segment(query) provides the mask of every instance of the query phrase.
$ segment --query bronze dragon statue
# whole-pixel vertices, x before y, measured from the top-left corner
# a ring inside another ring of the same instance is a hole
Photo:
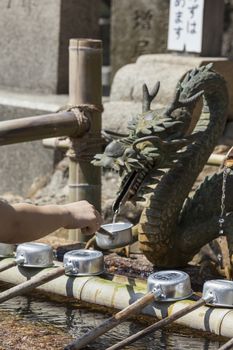
[[[140,244],[140,248],[147,258],[157,267],[177,267],[186,265],[199,250],[202,246],[219,236],[219,224],[223,171],[207,177],[191,198],[189,194],[196,179],[206,163],[224,129],[228,103],[228,97],[226,85],[224,79],[212,69],[211,64],[188,72],[183,79],[178,83],[173,101],[163,110],[150,110],[150,104],[157,94],[159,89],[159,82],[150,93],[147,86],[143,85],[143,112],[131,121],[129,125],[129,134],[108,144],[103,154],[96,154],[93,164],[117,170],[122,178],[119,195],[113,207],[117,211],[122,201],[129,200],[136,202],[144,198],[144,207],[138,225],[138,237]],[[220,233],[226,235],[231,247],[233,247],[233,174],[228,174],[226,196],[223,227]],[[190,128],[192,112],[201,96],[203,100],[203,107],[200,117],[192,131]]]

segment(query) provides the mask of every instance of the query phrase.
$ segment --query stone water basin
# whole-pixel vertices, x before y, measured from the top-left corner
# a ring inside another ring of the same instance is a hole
[[[75,337],[82,335],[88,330],[97,326],[105,319],[111,315],[112,310],[99,306],[97,308],[78,301],[72,301],[67,298],[50,295],[49,298],[42,295],[40,291],[36,292],[34,291],[28,296],[21,296],[0,304],[0,350],[6,350],[10,349],[14,350],[61,349]],[[166,349],[216,349],[228,339],[208,333],[200,332],[194,330],[186,329],[173,325],[173,326],[155,333],[127,347],[126,349],[144,350],[145,349],[151,350],[155,348],[159,350]],[[113,254],[105,258],[107,272],[116,272],[124,274],[120,278],[124,278],[125,273],[135,275],[134,277],[141,276],[144,280],[150,274],[152,266],[147,266],[141,258],[139,263],[138,259],[127,259],[121,258]],[[143,324],[134,319],[133,322],[125,322],[94,342],[88,349],[97,349],[102,350],[132,334],[144,328],[148,323],[152,324],[152,318],[148,319],[143,318]],[[140,265],[140,270],[135,269]],[[2,290],[6,287],[2,285]],[[4,274],[10,275],[6,272]]]
[[[99,325],[110,314],[89,309],[86,305],[81,305],[70,303],[63,303],[52,301],[48,301],[47,297],[35,296],[21,296],[13,299],[0,305],[0,350],[36,350],[40,349],[49,350],[54,350],[61,349],[72,340],[72,338],[83,334],[88,330]],[[227,340],[207,333],[199,333],[192,330],[184,330],[177,327],[173,327],[169,329],[160,330],[149,336],[131,345],[126,347],[126,349],[145,350],[184,349],[215,350]],[[125,322],[100,338],[85,349],[101,350],[106,348],[127,336],[131,335],[142,329],[148,324],[148,320],[139,321],[135,320],[129,322]]]

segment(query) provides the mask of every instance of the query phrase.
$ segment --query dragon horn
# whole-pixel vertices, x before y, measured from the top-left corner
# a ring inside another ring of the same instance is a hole
[[[184,107],[197,101],[199,97],[200,97],[204,94],[204,90],[202,90],[200,91],[194,95],[189,98],[182,100],[183,99],[179,100],[180,105],[182,105],[179,107]]]
[[[148,111],[150,110],[150,106],[152,101],[156,96],[159,90],[160,86],[160,82],[158,81],[155,85],[150,94],[148,88],[146,84],[143,84],[143,94],[142,111],[143,113]]]

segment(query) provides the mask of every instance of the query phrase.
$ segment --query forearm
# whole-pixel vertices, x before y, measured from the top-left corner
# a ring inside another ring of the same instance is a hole
[[[33,241],[54,231],[57,229],[66,225],[67,218],[67,214],[64,206],[55,205],[37,206],[29,204],[16,204],[11,206],[7,205],[4,209],[5,215],[1,215],[1,219],[2,223],[0,231],[1,242],[14,243],[19,243],[27,241]]]
[[[0,201],[0,242],[5,243],[19,243],[27,241],[32,241],[44,236],[62,227],[69,229],[73,229],[80,228],[84,234],[93,234],[101,226],[102,219],[98,211],[86,200],[76,202],[63,205],[55,205],[37,206],[29,204],[18,204],[12,205]]]

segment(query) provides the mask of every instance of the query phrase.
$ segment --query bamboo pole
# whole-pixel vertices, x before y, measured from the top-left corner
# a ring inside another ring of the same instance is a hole
[[[13,267],[17,265],[17,263],[14,259],[14,261],[12,261],[7,264],[0,267],[0,272],[2,272]]]
[[[229,341],[219,348],[219,350],[226,350],[233,349],[233,338],[229,340]]]
[[[214,154],[211,154],[207,162],[208,165],[214,165],[219,166],[217,165],[222,165],[224,160],[226,156],[227,155],[222,154],[218,154],[212,153]]]
[[[45,138],[62,136],[66,136],[79,137],[83,135],[88,131],[89,125],[85,119],[78,121],[75,113],[71,112],[61,112],[59,113],[54,113],[46,115],[42,115],[33,117],[22,118],[15,120],[9,120],[0,122],[0,146],[28,141],[39,140]]]
[[[46,138],[48,139],[43,139],[42,143],[44,147],[49,148],[55,149],[58,148],[62,150],[63,150],[67,151],[71,145],[70,139],[66,138],[65,139],[53,138]]]
[[[69,49],[69,105],[82,105],[96,108],[89,113],[91,121],[91,127],[89,133],[84,138],[80,140],[82,145],[80,148],[92,145],[88,150],[88,157],[85,159],[81,154],[77,155],[75,148],[69,153],[70,157],[69,170],[69,200],[72,202],[85,199],[92,203],[100,212],[101,208],[101,169],[90,164],[91,160],[96,153],[100,153],[101,149],[100,143],[101,133],[101,119],[102,97],[101,71],[102,61],[102,42],[99,40],[83,39],[71,39]],[[83,243],[87,238],[78,230],[71,230],[69,234],[69,238]]]
[[[37,287],[58,277],[59,277],[65,273],[65,269],[64,267],[61,267],[51,270],[45,274],[36,276],[29,280],[11,288],[1,293],[0,294],[0,303],[1,303],[17,296],[22,294],[26,292],[28,292]]]
[[[83,336],[77,339],[73,342],[65,347],[64,350],[76,350],[81,349],[94,340],[100,336],[118,325],[139,311],[147,305],[151,303],[155,300],[155,296],[153,292],[150,292],[130,305],[126,308],[120,311],[105,321],[99,326],[83,335]]]
[[[125,346],[133,343],[137,340],[163,327],[168,325],[178,319],[197,309],[206,304],[209,300],[213,299],[212,295],[208,300],[206,299],[201,299],[193,304],[188,306],[165,318],[151,325],[127,338],[108,348],[105,350],[112,350],[121,349],[125,347]]]

